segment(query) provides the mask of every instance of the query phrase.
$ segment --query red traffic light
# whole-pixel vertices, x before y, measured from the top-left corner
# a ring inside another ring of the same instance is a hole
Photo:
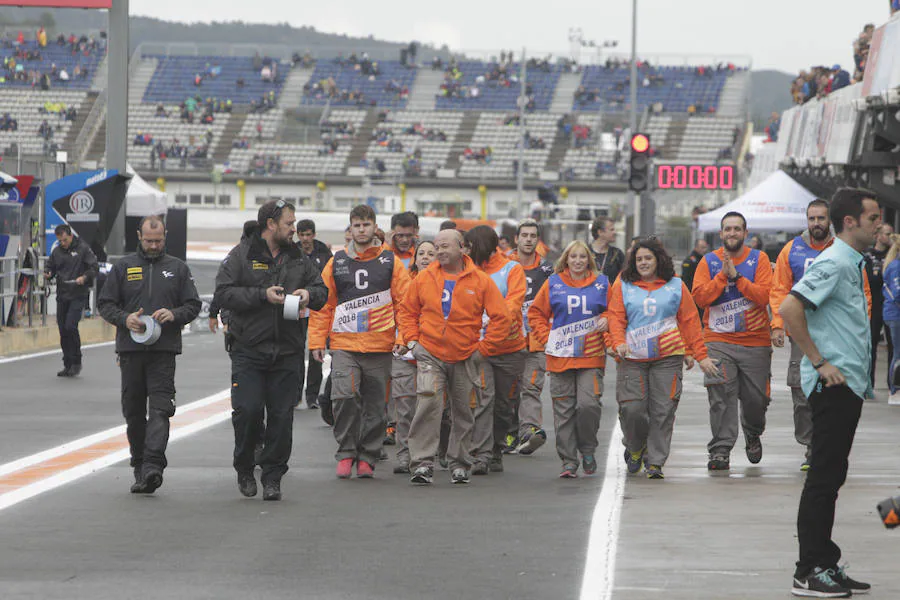
[[[648,136],[644,134],[636,134],[632,136],[631,145],[632,151],[639,153],[644,153],[649,149],[650,143]]]

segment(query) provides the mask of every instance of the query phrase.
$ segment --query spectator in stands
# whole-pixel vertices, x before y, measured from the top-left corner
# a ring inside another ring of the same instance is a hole
[[[762,252],[764,249],[764,245],[762,240],[759,235],[754,235],[749,238],[747,245],[748,248],[758,250]]]
[[[842,88],[850,85],[850,74],[845,70],[843,70],[839,64],[835,64],[832,68],[832,72],[831,91],[835,91]]]

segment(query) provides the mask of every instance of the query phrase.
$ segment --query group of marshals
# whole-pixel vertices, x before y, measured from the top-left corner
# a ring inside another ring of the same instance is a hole
[[[494,229],[481,225],[465,233],[446,228],[431,242],[418,240],[418,218],[412,212],[394,215],[386,244],[378,238],[375,211],[363,204],[350,211],[349,244],[332,257],[322,243],[314,244],[315,224],[301,220],[301,244],[295,243],[294,208],[282,201],[265,203],[240,242],[223,261],[216,279],[215,304],[229,314],[235,468],[241,494],[257,495],[256,466],[260,466],[264,500],[277,500],[291,453],[293,409],[301,394],[307,321],[311,362],[321,363],[330,349],[333,382],[326,394],[333,407],[337,478],[372,478],[385,443],[399,442],[397,473],[407,473],[414,484],[432,484],[436,458],[446,456],[453,484],[503,469],[502,452],[534,453],[547,441],[540,398],[548,377],[562,478],[597,471],[596,451],[607,353],[617,362],[616,398],[628,471],[659,480],[669,452],[684,368],[700,363],[709,398],[708,470],[726,470],[742,429],[749,462],[760,462],[770,394],[771,346],[783,347],[786,332],[779,307],[819,254],[833,243],[828,202],[816,199],[807,208],[808,230],[784,247],[773,270],[766,254],[746,246],[747,222],[739,212],[721,218],[722,247],[691,259],[690,286],[675,275],[671,257],[656,239],[638,240],[626,254],[621,272],[609,272],[608,222],[596,226],[594,246],[572,241],[554,265],[539,255],[540,224],[527,218],[517,226],[514,251],[505,256]],[[169,419],[175,412],[174,370],[182,326],[197,316],[199,301],[187,266],[164,253],[165,229],[160,217],[148,217],[140,224],[140,251],[116,264],[98,302],[102,316],[119,327],[117,349],[122,376],[122,400],[135,472],[134,492],[152,492],[162,483]],[[814,445],[812,412],[800,382],[801,349],[792,339],[788,382],[794,402],[795,439],[806,449],[805,471]],[[60,277],[67,277],[77,244],[69,243],[51,266]],[[312,377],[306,401],[315,403],[321,377]],[[95,275],[89,263],[74,280],[81,286]],[[147,342],[148,328],[159,328],[158,339]],[[73,350],[66,366],[80,364]]]

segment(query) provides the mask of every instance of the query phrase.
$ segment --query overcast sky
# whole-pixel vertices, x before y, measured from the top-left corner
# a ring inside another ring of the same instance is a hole
[[[446,45],[457,51],[494,51],[505,48],[569,52],[568,30],[580,26],[588,40],[619,40],[621,50],[630,49],[631,3],[627,0],[553,0],[549,1],[471,0],[440,1],[420,0],[340,0],[291,2],[283,0],[188,2],[181,0],[130,0],[131,14],[185,22],[242,20],[246,22],[275,23],[287,22],[294,26],[312,25],[321,31],[379,38],[394,41],[416,40]],[[883,24],[889,17],[889,0],[639,0],[638,53],[751,57],[755,69],[776,69],[792,72],[817,64],[852,66],[851,44],[865,23]]]

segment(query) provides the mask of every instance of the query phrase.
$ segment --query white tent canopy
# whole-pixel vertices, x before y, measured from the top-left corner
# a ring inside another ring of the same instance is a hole
[[[126,194],[125,205],[127,216],[165,215],[167,211],[167,194],[150,185],[133,170],[129,163],[126,170],[131,176]]]
[[[728,212],[735,211],[739,212],[747,219],[748,230],[753,232],[768,231],[795,231],[807,228],[806,211],[807,205],[817,197],[782,171],[778,169],[762,182],[737,199],[715,210],[699,216],[698,229],[703,232],[719,231],[721,218]]]

